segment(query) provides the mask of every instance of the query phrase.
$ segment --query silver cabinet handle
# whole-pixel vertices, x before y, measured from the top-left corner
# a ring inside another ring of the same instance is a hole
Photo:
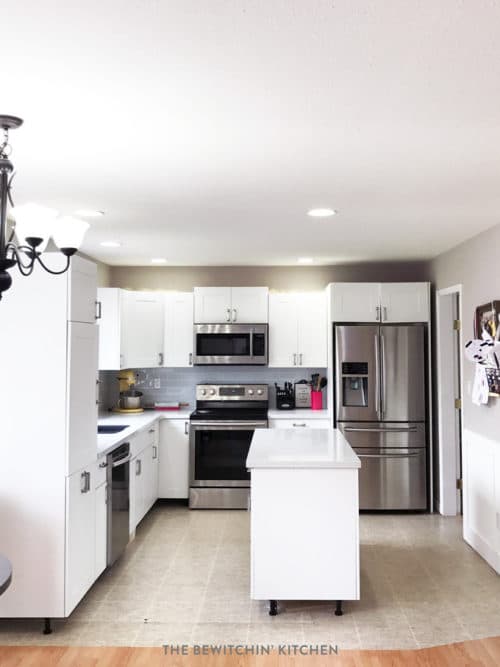
[[[163,366],[164,362],[164,356],[163,352],[159,352],[158,354],[159,356],[159,361],[158,365],[161,366]]]
[[[104,468],[108,467],[108,465],[107,461],[106,461],[99,463],[99,468]]]
[[[299,365],[301,365],[302,367],[303,361],[303,355],[301,352],[299,355]]]
[[[191,352],[190,351],[189,356],[188,362],[189,366],[192,366],[193,364],[193,353]]]
[[[305,423],[293,423],[293,427],[307,427],[307,424]]]
[[[237,321],[237,309],[235,308],[232,309],[233,313],[233,316],[232,321],[235,322]]]
[[[141,461],[142,460],[138,459],[136,461],[136,468],[135,472],[136,476],[139,476],[141,473],[142,468]]]
[[[82,494],[86,493],[90,491],[90,472],[86,471],[85,472],[81,473],[80,482],[80,490]]]
[[[381,308],[380,306],[376,306],[376,321],[381,321]]]
[[[102,302],[100,301],[95,301],[96,310],[95,315],[95,319],[97,320],[102,318]]]
[[[106,484],[105,489],[105,501],[104,501],[106,505],[108,504],[109,500],[109,492],[110,488],[109,484]]]
[[[387,321],[387,308],[385,305],[382,310],[383,315],[382,317],[382,321]]]
[[[120,354],[120,368],[124,368],[125,366],[125,358],[124,354]]]
[[[99,388],[100,380],[98,379],[96,379],[96,397],[95,399],[96,405],[99,405]]]
[[[296,366],[297,364],[297,355],[295,352],[293,355],[293,365]]]
[[[229,322],[231,321],[231,310],[228,306],[226,309],[226,321]]]
[[[153,460],[157,459],[158,457],[158,449],[156,445],[153,445]]]
[[[185,435],[188,435],[189,433],[189,422],[186,421],[185,423],[185,427],[184,431]]]

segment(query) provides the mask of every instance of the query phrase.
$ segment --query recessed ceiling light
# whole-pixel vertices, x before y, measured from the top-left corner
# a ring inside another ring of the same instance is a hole
[[[104,241],[100,242],[100,245],[104,247],[116,248],[121,246],[122,245],[121,242],[115,241],[109,240],[111,241]]]
[[[167,263],[167,259],[163,258],[152,258],[151,261],[152,264],[163,264]]]
[[[297,260],[299,264],[312,264],[313,262],[313,258],[309,257],[301,257]]]
[[[75,215],[78,215],[84,217],[96,218],[100,217],[104,215],[104,211],[100,210],[82,209],[78,209],[80,210],[75,211]]]
[[[320,218],[330,217],[336,214],[337,212],[336,210],[329,208],[313,208],[308,211],[308,215],[311,217],[315,217]]]

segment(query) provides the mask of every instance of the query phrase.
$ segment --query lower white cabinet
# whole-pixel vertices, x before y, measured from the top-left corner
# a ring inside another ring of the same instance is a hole
[[[136,451],[130,463],[130,508],[129,531],[131,535],[135,532],[135,529],[156,501],[158,497],[159,458],[158,437],[158,429],[156,424],[152,427],[134,436],[140,444],[148,443],[137,453],[135,438],[130,439],[131,452]]]
[[[99,577],[105,569],[107,565],[107,500],[108,486],[105,481],[97,487],[95,493],[95,578]]]
[[[160,450],[159,465],[159,497],[167,499],[187,499],[189,495],[189,421],[177,419],[162,420],[160,424],[160,437],[159,446]]]
[[[65,614],[69,615],[93,583],[95,579],[95,530],[96,508],[95,481],[96,463],[74,473],[66,479],[66,554],[65,577],[66,581],[65,592]]]
[[[269,420],[269,428],[296,428],[325,429],[330,428],[330,423],[328,419],[303,419],[298,418],[294,419],[273,419]]]

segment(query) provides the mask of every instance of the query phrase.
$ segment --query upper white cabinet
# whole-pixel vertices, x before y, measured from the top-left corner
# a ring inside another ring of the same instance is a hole
[[[164,343],[163,347],[164,353],[164,365],[168,367],[187,367],[193,365],[193,342],[194,300],[193,293],[172,292],[165,295]]]
[[[244,323],[255,324],[268,322],[268,287],[194,287],[194,323],[206,323],[210,324],[221,323]]]
[[[97,300],[97,268],[96,264],[77,256],[72,258],[71,265],[71,270],[68,274],[68,320],[76,322],[94,323],[99,319],[100,313],[100,305]]]
[[[126,368],[150,368],[163,365],[163,344],[164,294],[156,292],[137,292],[112,288],[100,288],[97,293],[101,312],[99,342],[99,370],[116,370]]]
[[[314,367],[327,367],[327,335],[326,298],[324,292],[311,292],[309,293],[270,293],[269,298],[269,367],[291,367],[295,366]]]
[[[336,283],[331,285],[331,306],[332,322],[373,322],[388,323],[411,322],[427,322],[430,316],[429,305],[429,283]]]
[[[160,449],[159,488],[158,494],[160,498],[181,499],[187,499],[189,495],[189,421],[174,419],[163,419],[160,425],[160,439],[159,443]]]

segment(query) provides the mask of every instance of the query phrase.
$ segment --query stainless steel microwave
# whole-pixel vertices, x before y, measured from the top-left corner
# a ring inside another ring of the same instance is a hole
[[[196,324],[194,328],[194,365],[268,365],[268,324]]]

